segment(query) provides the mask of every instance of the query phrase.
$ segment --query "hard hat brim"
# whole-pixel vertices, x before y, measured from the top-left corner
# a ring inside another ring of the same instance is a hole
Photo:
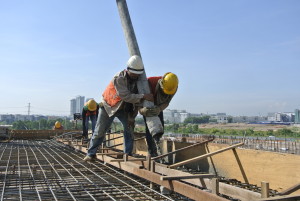
[[[133,69],[129,67],[128,66],[128,71],[135,74],[139,74],[139,75],[143,73],[145,71],[143,70],[138,71]]]
[[[174,88],[176,89],[170,90],[163,89],[164,93],[170,95],[174,95],[176,93],[177,89],[178,88]]]

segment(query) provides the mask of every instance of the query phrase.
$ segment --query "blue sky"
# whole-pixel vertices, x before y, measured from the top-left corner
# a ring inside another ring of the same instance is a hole
[[[300,107],[299,79],[300,71],[300,0],[253,0],[249,1],[221,0],[204,1],[198,0],[153,0],[149,1],[127,0],[128,6],[145,67],[147,76],[162,75],[170,70],[179,76],[179,89],[168,109],[184,109],[192,113],[210,113],[225,112],[231,115],[264,115],[270,112],[291,112]],[[103,91],[114,74],[125,68],[129,55],[115,0],[96,0],[82,1],[76,0],[52,1],[24,0],[0,0],[0,7],[0,113],[27,114],[27,103],[31,103],[31,113],[36,114],[48,114],[69,115],[70,99],[83,94],[86,98],[93,97],[99,102]]]

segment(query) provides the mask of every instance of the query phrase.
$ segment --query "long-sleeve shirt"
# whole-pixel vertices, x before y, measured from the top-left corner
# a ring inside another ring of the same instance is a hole
[[[120,109],[124,106],[124,102],[129,103],[136,104],[140,103],[144,95],[145,94],[138,94],[137,85],[137,80],[131,80],[127,74],[125,69],[115,75],[112,80],[114,86],[116,90],[117,94],[121,99],[117,104],[111,107],[104,99],[103,101],[103,105],[105,109],[109,116],[113,115]],[[134,107],[135,111],[136,110],[138,109]]]

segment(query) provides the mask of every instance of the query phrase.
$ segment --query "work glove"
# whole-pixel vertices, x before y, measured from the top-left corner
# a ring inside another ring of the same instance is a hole
[[[150,108],[144,107],[140,109],[139,110],[140,114],[144,115],[142,116],[149,117],[156,116],[160,113],[160,109],[158,107]]]
[[[153,116],[158,116],[161,111],[159,107],[155,106],[155,107],[150,109],[154,110],[152,112]]]

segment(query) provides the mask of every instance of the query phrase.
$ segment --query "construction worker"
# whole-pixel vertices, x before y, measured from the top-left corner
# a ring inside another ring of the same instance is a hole
[[[54,126],[53,129],[54,130],[63,130],[64,129],[60,122],[58,121],[56,121]]]
[[[146,118],[144,117],[158,116],[161,122],[163,127],[164,127],[163,113],[163,110],[167,108],[170,102],[177,91],[178,85],[178,79],[176,75],[173,73],[169,72],[164,75],[165,76],[150,77],[148,78],[149,86],[150,90],[154,96],[154,107],[152,108],[148,108],[144,107],[139,109],[140,114],[142,114],[145,122],[146,128],[146,139],[148,147],[148,151],[151,156],[154,157],[158,155],[158,150],[160,153],[160,150],[158,146],[159,144],[160,139],[163,134],[163,133],[153,136],[150,133],[148,127],[146,123]]]
[[[83,132],[82,137],[86,139],[88,138],[88,132],[89,120],[91,120],[92,126],[92,132],[94,132],[95,127],[98,115],[99,107],[99,106],[94,99],[91,99],[85,103],[83,108],[82,111],[82,116]]]
[[[98,117],[95,130],[91,139],[87,155],[84,159],[85,161],[89,161],[93,160],[96,155],[97,149],[104,139],[106,133],[110,127],[115,117],[117,117],[121,122],[123,126],[124,130],[124,153],[127,153],[128,155],[132,155],[133,145],[133,130],[130,125],[134,122],[135,117],[138,112],[138,108],[135,104],[141,104],[142,100],[153,101],[153,94],[138,94],[137,81],[140,75],[144,72],[144,68],[142,60],[139,56],[135,55],[128,60],[127,65],[127,69],[120,72],[115,75],[107,87],[102,95],[104,100],[102,101]]]

